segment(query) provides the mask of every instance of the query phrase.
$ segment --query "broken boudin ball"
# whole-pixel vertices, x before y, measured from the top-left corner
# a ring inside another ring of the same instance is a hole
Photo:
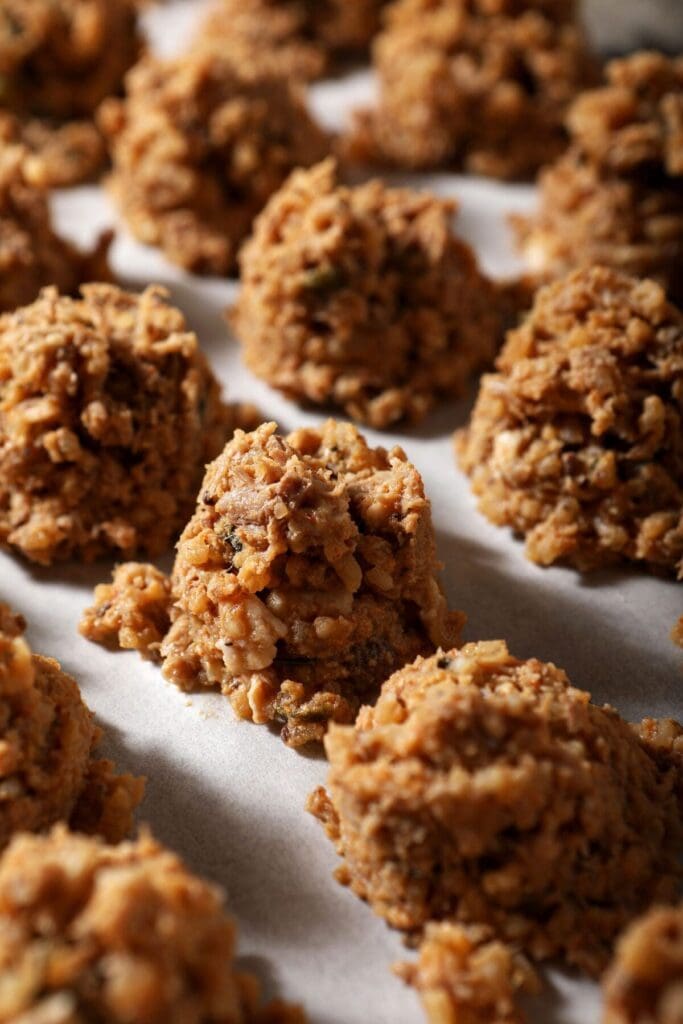
[[[24,622],[0,602],[0,849],[4,848],[15,833],[44,830],[59,821],[69,821],[72,827],[85,832],[100,834],[112,841],[120,840],[131,830],[133,813],[144,793],[144,780],[128,775],[117,775],[111,761],[97,758],[95,750],[101,735],[80,695],[76,682],[62,670],[55,660],[33,654],[23,638]],[[4,988],[0,984],[0,1008]]]
[[[631,925],[619,941],[613,961],[603,979],[604,1010],[601,1024],[674,1024],[683,1019],[683,903],[673,907],[659,907],[650,911]]]
[[[380,26],[381,11],[387,0],[325,0],[316,4],[300,0],[251,0],[246,4],[241,0],[217,0],[202,23],[196,45],[216,48],[239,69],[294,79],[309,80],[321,77],[337,59],[366,51]]]
[[[436,577],[438,567],[430,509],[420,477],[401,449],[372,449],[351,425],[330,421],[321,428],[301,430],[281,438],[270,423],[249,434],[239,431],[206,473],[194,515],[180,538],[172,580],[171,627],[159,650],[165,676],[186,690],[200,685],[220,687],[241,717],[283,724],[282,737],[292,747],[321,739],[330,721],[351,722],[361,702],[374,699],[382,681],[399,666],[445,643],[455,644],[464,616],[449,611]],[[101,589],[81,626],[86,636],[111,646],[123,637],[127,646],[146,647],[131,636],[130,628],[148,631],[151,657],[158,649],[157,626],[165,602],[157,577],[136,570],[132,578],[119,569],[111,586]]]
[[[539,990],[539,980],[528,960],[512,947],[495,939],[491,930],[483,926],[466,926],[442,922],[427,925],[417,963],[400,963],[394,968],[397,974],[418,991],[429,1024],[525,1024],[525,1018],[516,1002],[521,993],[536,994]]]
[[[528,318],[510,334],[497,362],[498,372],[484,377],[469,426],[458,435],[457,446],[461,465],[469,475],[482,512],[497,525],[507,525],[526,537],[527,555],[542,565],[563,561],[585,571],[626,559],[672,573],[683,574],[683,416],[683,313],[667,301],[663,288],[652,281],[638,281],[602,267],[581,270],[539,291]]]
[[[74,293],[80,284],[89,280],[106,280],[110,277],[107,256],[111,236],[105,232],[92,253],[82,252],[54,232],[50,214],[48,194],[42,184],[34,178],[31,156],[23,145],[0,145],[0,313],[33,302],[42,287],[54,285],[65,293]]]
[[[669,58],[657,53],[641,52],[607,66],[608,85],[580,95],[569,112],[568,125],[573,143],[567,153],[540,175],[540,209],[532,219],[515,218],[521,246],[532,272],[546,278],[557,277],[578,266],[600,263],[639,277],[651,277],[661,282],[675,302],[683,299],[683,57]]]
[[[382,429],[401,419],[420,420],[438,400],[461,395],[472,372],[491,361],[502,334],[502,315],[493,286],[479,270],[473,250],[454,236],[451,225],[455,205],[436,196],[405,189],[388,189],[378,180],[351,189],[338,183],[334,162],[327,161],[309,170],[295,172],[258,218],[253,236],[240,254],[242,285],[232,319],[248,366],[259,376],[294,399],[341,408],[350,416]]]
[[[328,138],[309,116],[302,91],[283,80],[238,71],[229,60],[210,50],[200,49],[173,60],[143,59],[126,77],[127,98],[107,101],[100,110],[100,123],[110,142],[113,165],[112,190],[131,229],[140,241],[160,247],[171,261],[198,273],[226,274],[234,269],[238,247],[250,230],[254,218],[296,165],[307,166],[321,159],[328,150]]]
[[[220,401],[219,386],[181,312],[168,304],[164,290],[153,286],[138,296],[109,285],[84,285],[80,300],[60,296],[55,289],[45,289],[34,304],[0,317],[0,542],[45,565],[72,556],[88,560],[111,551],[126,557],[139,549],[159,554],[170,545],[190,514],[206,461],[219,453],[233,428],[233,412]]]
[[[594,64],[572,0],[399,0],[389,8],[386,27],[375,42],[374,61],[379,78],[380,95],[377,109],[360,115],[348,145],[350,159],[382,159],[407,168],[451,166],[473,173],[508,179],[532,177],[538,168],[560,154],[567,141],[562,121],[570,101],[596,77]]]
[[[120,91],[125,72],[135,63],[141,51],[142,41],[138,26],[139,0],[5,0],[0,7],[0,73],[2,77],[3,137],[7,130],[7,117],[14,114],[13,133],[34,151],[33,167],[47,186],[76,184],[93,176],[104,164],[105,146],[92,118],[102,100]]]
[[[192,874],[180,859],[147,835],[112,847],[57,826],[47,836],[17,836],[0,861],[0,1021],[72,1024],[94,1020],[120,1024],[305,1024],[303,1010],[277,1001],[262,1006],[256,978],[235,970],[235,924],[226,912],[223,891]]]
[[[431,920],[488,926],[496,937],[537,960],[561,958],[596,975],[607,964],[615,937],[624,925],[654,901],[676,900],[681,876],[680,857],[683,844],[683,728],[672,720],[630,726],[611,707],[592,705],[589,694],[571,686],[564,672],[549,663],[516,660],[499,641],[475,644],[414,662],[388,679],[375,706],[362,708],[354,726],[332,726],[324,742],[330,765],[327,788],[314,792],[308,806],[323,823],[344,861],[337,876],[392,925],[418,938]]]

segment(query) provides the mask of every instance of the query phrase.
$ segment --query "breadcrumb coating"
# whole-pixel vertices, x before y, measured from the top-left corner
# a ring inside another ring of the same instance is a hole
[[[0,318],[0,542],[43,564],[72,557],[88,560],[111,552],[131,556],[137,549],[159,554],[168,548],[191,512],[206,461],[222,449],[234,426],[234,412],[221,402],[219,386],[181,312],[168,304],[165,290],[154,286],[137,296],[110,285],[84,285],[80,300],[60,296],[54,288],[44,290],[34,304]]]
[[[540,175],[540,206],[532,219],[515,218],[520,245],[532,271],[543,277],[556,277],[578,266],[600,263],[639,277],[653,277],[662,283],[674,301],[683,301],[683,72],[683,58],[669,58],[657,53],[641,52],[607,65],[607,86],[581,94],[570,110],[567,121],[572,141],[569,151]]]
[[[282,80],[239,72],[230,61],[205,48],[170,61],[151,58],[141,61],[126,77],[126,99],[107,101],[100,110],[100,123],[109,141],[114,168],[111,187],[131,230],[140,241],[160,247],[172,262],[198,273],[226,274],[234,269],[238,247],[249,232],[254,218],[295,166],[307,166],[320,160],[328,150],[328,138],[309,116],[302,91]]]
[[[117,775],[112,762],[96,758],[95,750],[102,734],[81,697],[75,681],[52,659],[34,655],[23,638],[24,621],[0,603],[0,850],[20,831],[41,831],[60,821],[70,821],[73,828],[99,834],[114,842],[122,838],[131,830],[133,813],[143,796],[144,780],[128,775]]]
[[[652,902],[676,900],[681,873],[683,728],[677,722],[648,720],[640,727],[627,725],[611,707],[591,704],[589,694],[571,686],[564,672],[549,663],[514,659],[502,641],[475,644],[423,659],[395,673],[384,685],[375,707],[362,707],[354,726],[331,726],[324,743],[330,764],[327,788],[314,792],[308,807],[321,820],[344,860],[337,877],[391,924],[418,938],[430,921],[486,925],[501,939],[538,961],[558,957],[595,975],[604,968],[617,932]]]
[[[534,994],[539,991],[539,980],[527,959],[509,946],[495,939],[491,930],[486,927],[439,923],[427,926],[417,962],[396,965],[395,972],[419,992],[429,1024],[524,1024],[525,1019],[515,1001],[520,991]]]
[[[262,1006],[256,978],[235,972],[235,925],[226,912],[223,892],[192,874],[179,858],[145,834],[138,841],[109,846],[99,841],[70,834],[64,827],[56,827],[49,835],[16,837],[0,862],[0,1021],[10,1024],[82,1024],[100,1020],[112,1024],[306,1024],[302,1009],[277,1002]]]
[[[365,51],[379,28],[381,12],[387,0],[318,0],[314,4],[303,0],[252,0],[245,4],[243,0],[219,0],[209,11],[200,28],[198,45],[217,48],[240,69],[259,74],[304,80],[320,78],[335,63],[335,59]]]
[[[497,361],[498,372],[484,377],[469,426],[456,437],[461,467],[469,474],[482,512],[493,522],[525,536],[528,558],[543,565],[564,561],[584,572],[627,559],[667,573],[683,574],[683,313],[669,302],[658,283],[632,279],[607,268],[595,267],[578,271],[539,291],[529,316],[509,337]]]
[[[388,189],[378,180],[353,188],[339,184],[335,163],[329,159],[309,170],[295,172],[258,218],[253,235],[240,254],[242,287],[231,321],[244,347],[244,359],[253,372],[294,399],[343,409],[349,416],[382,429],[401,419],[420,420],[439,399],[461,395],[472,372],[492,359],[502,331],[502,315],[493,286],[478,269],[475,254],[452,233],[453,203],[409,189]]]
[[[83,281],[95,279],[108,280],[110,276],[107,258],[111,235],[104,234],[91,254],[82,252],[56,234],[53,229],[46,191],[41,172],[24,146],[10,144],[4,147],[0,141],[0,311],[9,311],[33,301],[44,286],[52,284],[65,293],[74,293]]]
[[[374,59],[381,92],[377,110],[361,115],[347,144],[350,158],[362,161],[377,159],[412,169],[447,166],[504,179],[530,178],[541,165],[558,156],[567,142],[562,120],[573,97],[596,78],[594,64],[573,3],[533,0],[399,0],[388,9],[385,28],[375,40]]]
[[[603,980],[604,1010],[602,1018],[603,1024],[677,1024],[683,1017],[683,904],[675,907],[659,907],[650,911],[630,926],[619,941],[614,959]]]
[[[171,627],[161,646],[164,675],[183,689],[220,686],[239,716],[260,723],[281,723],[283,740],[293,748],[322,739],[329,721],[351,722],[362,701],[374,699],[382,681],[399,666],[447,641],[455,644],[464,616],[449,611],[436,577],[438,569],[430,508],[420,477],[401,449],[371,449],[352,425],[330,421],[320,429],[301,430],[282,438],[269,423],[250,434],[239,431],[207,471],[194,515],[180,538],[172,579]],[[147,586],[121,586],[121,568],[112,588],[101,591],[81,627],[92,640],[111,642],[122,624],[138,620],[137,634],[150,635],[150,619],[162,616],[162,601],[149,601]]]

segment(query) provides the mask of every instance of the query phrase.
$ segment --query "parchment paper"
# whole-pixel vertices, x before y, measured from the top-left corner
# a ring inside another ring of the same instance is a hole
[[[193,869],[225,885],[240,929],[240,953],[263,980],[267,990],[305,1004],[313,1024],[410,1024],[424,1019],[416,997],[388,971],[391,963],[407,955],[399,939],[363,904],[331,879],[337,858],[317,823],[303,811],[307,794],[326,778],[325,760],[289,751],[269,729],[236,720],[226,699],[207,693],[188,697],[163,680],[158,669],[133,654],[111,654],[81,639],[75,627],[96,583],[110,576],[110,564],[36,569],[6,554],[0,554],[0,597],[26,616],[34,650],[57,657],[76,678],[106,733],[105,749],[121,768],[148,775],[147,795],[140,816],[161,840],[181,853]],[[604,573],[583,578],[570,570],[536,568],[524,558],[522,545],[478,515],[466,481],[453,462],[451,433],[466,420],[471,403],[464,401],[433,414],[422,429],[383,434],[365,431],[372,444],[401,444],[422,473],[432,502],[446,589],[453,606],[469,613],[466,640],[504,637],[515,654],[551,660],[567,670],[573,682],[634,720],[646,714],[683,716],[683,654],[670,643],[669,631],[683,610],[682,592],[675,584],[634,571]],[[132,288],[156,281],[167,285],[199,337],[230,397],[253,401],[288,430],[322,418],[299,410],[245,371],[221,313],[235,296],[232,282],[193,278],[172,268],[159,253],[134,243],[101,190],[87,187],[59,195],[54,204],[60,228],[83,243],[103,226],[117,223],[114,268]],[[443,175],[411,179],[462,202],[458,228],[476,247],[487,270],[502,276],[516,267],[505,215],[533,208],[533,190]],[[596,988],[554,971],[531,1019],[548,1023],[598,1024]],[[196,0],[178,0],[156,7],[147,15],[154,45],[169,52],[182,43],[203,4]],[[342,123],[347,106],[369,98],[372,88],[367,73],[313,88],[315,110],[331,125]]]

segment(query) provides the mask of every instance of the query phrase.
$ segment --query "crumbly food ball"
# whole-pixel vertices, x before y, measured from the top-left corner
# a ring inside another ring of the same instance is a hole
[[[117,841],[130,832],[133,812],[144,792],[144,781],[128,775],[116,775],[112,762],[96,758],[94,752],[101,735],[72,678],[63,672],[55,660],[32,654],[23,637],[24,621],[0,603],[0,850],[20,831],[42,831],[58,821],[70,821],[73,827]]]
[[[2,106],[25,116],[39,116],[65,120],[91,115],[104,98],[119,92],[125,72],[139,57],[142,42],[137,27],[137,0],[4,0],[0,9],[0,72],[2,76]]]
[[[226,912],[223,892],[190,873],[180,859],[146,835],[135,841],[112,846],[56,828],[47,836],[21,836],[15,839],[0,861],[0,1018],[2,1022],[80,1024],[96,1020],[114,1024],[306,1024],[302,1010],[277,1002],[261,1006],[256,978],[235,972],[235,925]]]
[[[605,965],[618,930],[653,901],[671,902],[677,896],[683,835],[683,727],[671,721],[627,725],[612,708],[592,705],[589,694],[571,686],[565,674],[550,663],[512,658],[503,642],[487,642],[422,659],[394,674],[384,685],[375,707],[362,707],[354,726],[331,726],[324,743],[330,763],[327,789],[314,792],[308,806],[326,827],[344,861],[337,876],[392,925],[417,937],[430,921],[487,925],[496,935],[537,960],[559,957],[596,975]]]
[[[71,121],[58,125],[36,118],[22,119],[7,111],[0,110],[0,146],[21,145],[27,151],[24,163],[26,175],[30,183],[44,189],[66,187],[94,179],[105,161],[105,146],[101,134],[91,120]]]
[[[602,1024],[677,1024],[683,1017],[683,904],[675,907],[656,907],[632,925],[619,940],[614,960],[603,980],[604,1008]]]
[[[378,109],[359,118],[356,131],[348,143],[350,158],[376,158],[409,168],[456,166],[468,172],[508,179],[527,178],[562,151],[567,141],[562,122],[572,98],[594,78],[593,62],[573,3],[493,0],[399,0],[388,10],[386,27],[375,43],[374,61],[381,85]]]
[[[484,377],[470,424],[456,439],[461,466],[469,475],[482,512],[496,525],[506,525],[525,537],[528,557],[543,566],[562,561],[585,571],[628,559],[661,571],[683,574],[683,314],[667,300],[661,287],[651,281],[637,281],[605,268],[596,267],[579,271],[541,290],[526,321],[510,334],[497,362],[498,372]]]
[[[382,681],[399,666],[443,643],[456,643],[463,616],[449,612],[439,584],[431,512],[420,476],[401,450],[371,449],[351,425],[330,421],[320,429],[301,430],[282,438],[269,423],[249,435],[239,431],[208,470],[201,488],[196,512],[180,538],[172,580],[171,629],[160,647],[164,674],[183,689],[219,686],[240,716],[260,723],[281,722],[284,741],[294,748],[322,738],[329,721],[351,722],[362,701],[373,700]],[[117,629],[130,605],[141,599],[141,590],[115,588],[104,592],[105,612],[95,604],[83,626],[93,639],[106,639],[106,632],[88,628],[109,613]]]
[[[304,0],[220,0],[210,10],[200,29],[198,44],[202,46],[218,47],[237,67],[263,74],[305,80],[319,78],[327,71],[334,58],[366,50],[380,26],[381,12],[386,0],[319,0],[313,4]]]
[[[0,542],[45,565],[71,556],[89,560],[108,552],[129,555],[140,549],[159,554],[170,545],[191,512],[206,461],[216,455],[232,432],[233,412],[221,402],[219,386],[181,312],[169,305],[164,289],[150,286],[142,295],[129,294],[112,285],[84,285],[80,300],[60,296],[55,289],[45,289],[34,304],[0,318]]]
[[[112,188],[130,228],[141,242],[160,246],[170,260],[194,272],[224,274],[233,269],[238,247],[250,230],[254,218],[295,166],[307,166],[321,159],[328,150],[327,136],[311,119],[300,89],[281,80],[240,73],[230,61],[205,48],[174,60],[145,59],[126,76],[127,99],[107,101],[101,109],[100,122],[110,142],[113,164]]]
[[[465,926],[444,922],[427,926],[417,962],[397,965],[396,972],[419,993],[429,1024],[522,1024],[525,1019],[517,1004],[517,996],[522,992],[534,994],[539,991],[539,981],[528,960],[510,946],[495,939],[491,930],[481,926]]]
[[[111,236],[104,234],[92,253],[82,253],[53,231],[46,190],[40,179],[40,172],[24,146],[13,145],[3,146],[0,142],[0,311],[7,311],[32,302],[42,287],[52,284],[66,293],[73,293],[83,281],[95,279],[107,280],[110,275],[106,259]]]
[[[683,301],[683,72],[683,58],[672,59],[646,51],[612,63],[607,68],[608,85],[580,95],[569,112],[568,125],[572,140],[571,149],[540,175],[540,206],[532,219],[516,218],[519,243],[532,271],[542,277],[557,277],[578,266],[601,263],[638,277],[651,277],[663,283],[673,301]]]
[[[242,286],[232,322],[243,345],[246,364],[258,375],[294,399],[341,408],[350,416],[381,429],[400,419],[420,420],[439,399],[461,394],[471,373],[492,359],[503,327],[494,288],[479,270],[472,249],[454,236],[451,225],[455,205],[432,195],[405,189],[388,189],[378,180],[353,188],[338,184],[334,161],[328,160],[309,170],[296,171],[257,220],[253,236],[244,247],[240,258]]]

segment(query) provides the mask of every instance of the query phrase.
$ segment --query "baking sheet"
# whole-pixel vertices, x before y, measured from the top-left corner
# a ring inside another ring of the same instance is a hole
[[[187,696],[162,679],[159,670],[132,653],[111,654],[80,638],[77,623],[95,584],[109,576],[110,564],[39,569],[0,553],[0,596],[28,618],[30,642],[36,651],[55,656],[73,674],[107,734],[103,749],[124,769],[148,775],[147,795],[140,814],[158,838],[180,852],[194,870],[224,885],[239,926],[242,963],[258,972],[267,991],[304,1004],[314,1024],[408,1024],[424,1019],[415,995],[389,972],[390,963],[407,956],[399,937],[330,877],[338,860],[319,826],[303,809],[307,794],[326,778],[325,760],[289,751],[269,729],[236,720],[226,699],[210,693]],[[582,577],[570,570],[537,568],[525,560],[521,544],[477,514],[466,480],[453,463],[452,430],[466,421],[471,401],[462,401],[435,413],[422,428],[385,434],[364,430],[372,444],[401,444],[422,473],[432,504],[445,585],[451,604],[469,613],[466,640],[504,637],[515,654],[551,660],[565,668],[574,682],[634,720],[647,714],[683,716],[683,656],[669,641],[669,631],[683,610],[682,592],[675,583],[625,570]],[[240,364],[238,346],[226,329],[221,312],[235,297],[234,283],[194,278],[171,267],[159,253],[134,243],[101,190],[84,187],[55,197],[58,227],[83,243],[105,226],[116,223],[119,234],[112,253],[115,270],[131,288],[157,282],[167,285],[198,335],[230,398],[254,401],[286,429],[319,422],[322,417],[302,411],[250,375]],[[460,200],[459,230],[474,244],[487,270],[501,276],[517,269],[505,216],[533,208],[534,189],[442,175],[404,179]],[[550,972],[544,999],[535,1003],[531,1019],[546,1024],[598,1024],[599,1008],[596,987],[558,972]],[[358,72],[341,81],[315,86],[312,99],[317,112],[331,126],[340,125],[348,107],[372,94],[370,75]],[[182,43],[202,4],[197,0],[178,0],[151,10],[147,17],[154,45],[169,52]]]

